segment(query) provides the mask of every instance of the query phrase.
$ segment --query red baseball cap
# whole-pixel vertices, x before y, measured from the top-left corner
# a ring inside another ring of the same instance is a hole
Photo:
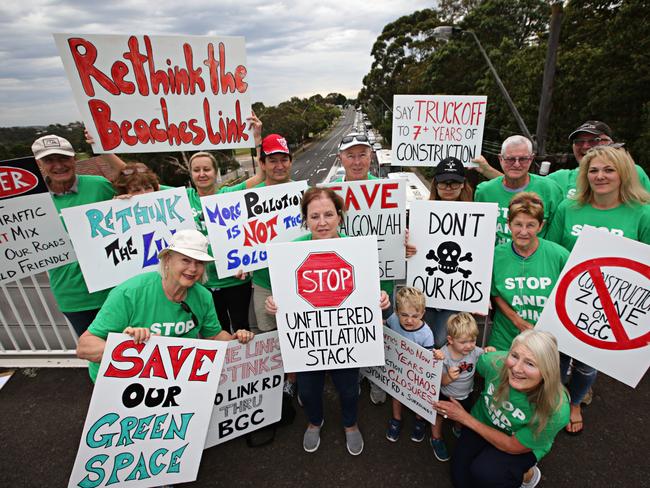
[[[270,134],[263,139],[262,144],[262,152],[266,155],[281,153],[290,155],[290,151],[286,139],[278,134]]]

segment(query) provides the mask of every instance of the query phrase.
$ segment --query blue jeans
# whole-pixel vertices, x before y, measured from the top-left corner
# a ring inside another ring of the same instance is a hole
[[[430,327],[434,335],[435,348],[439,349],[447,343],[447,322],[450,316],[458,312],[456,311],[432,308],[427,307],[425,311],[424,320]]]
[[[560,353],[561,382],[567,386],[570,396],[571,405],[579,405],[584,397],[595,381],[597,376],[597,371],[593,368],[585,364],[562,353]],[[570,364],[573,359],[573,368],[569,379]]]
[[[359,393],[359,368],[347,368],[328,371],[338,392],[341,406],[343,423],[344,427],[353,427],[357,422],[357,416]],[[317,426],[322,424],[323,416],[323,393],[326,371],[297,372],[297,379],[299,395],[310,423]]]
[[[451,459],[451,473],[454,488],[519,488],[523,480],[524,474],[538,461],[532,452],[521,454],[510,454],[500,450],[469,428],[463,427],[461,434]]]
[[[93,321],[98,313],[100,309],[94,309],[90,310],[87,310],[75,312],[62,312],[63,314],[68,320],[74,329],[78,336],[80,336],[87,330],[89,326]]]

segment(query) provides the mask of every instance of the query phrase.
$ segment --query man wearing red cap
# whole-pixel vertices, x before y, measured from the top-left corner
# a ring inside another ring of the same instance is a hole
[[[574,156],[579,165],[587,151],[593,147],[612,143],[612,131],[610,127],[602,121],[590,120],[582,124],[569,135]],[[548,175],[548,178],[552,179],[560,185],[566,198],[572,198],[576,191],[576,182],[579,168],[572,169],[560,169]],[[650,180],[644,170],[638,165],[635,166],[641,183],[646,190],[650,191]]]
[[[58,212],[65,208],[107,200],[113,198],[115,192],[110,182],[101,176],[76,175],[75,151],[69,141],[56,135],[47,135],[36,140],[32,146],[32,151],[47,184]],[[82,334],[88,327],[104,302],[110,290],[104,290],[93,293],[89,293],[77,261],[65,265],[48,271],[52,292],[62,313],[66,316],[78,335]],[[113,161],[115,171],[118,175],[124,164],[120,159]]]

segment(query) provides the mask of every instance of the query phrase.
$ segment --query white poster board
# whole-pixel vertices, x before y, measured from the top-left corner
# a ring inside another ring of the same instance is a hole
[[[494,239],[498,206],[494,203],[454,202],[437,201],[415,201],[411,203],[409,243],[416,247],[418,253],[408,260],[407,284],[424,291],[427,307],[487,314],[489,308],[494,246]]]
[[[585,225],[536,325],[536,329],[549,331],[557,337],[560,351],[593,367],[632,387],[636,387],[650,365],[650,246],[627,238],[610,234],[606,231]]]
[[[159,263],[158,252],[167,246],[170,238],[177,231],[183,229],[195,229],[195,224],[186,190],[182,187],[134,196],[128,199],[115,199],[63,209],[62,215],[76,251],[79,264],[89,291],[93,292],[113,287],[129,278],[142,273],[156,270]]]
[[[72,245],[58,214],[44,180],[34,158],[29,157],[0,162],[0,285],[70,263],[76,260]]]
[[[278,308],[276,319],[285,371],[290,372],[350,368],[355,367],[374,366],[384,364],[384,355],[381,311],[379,307],[380,290],[379,285],[377,244],[374,236],[350,238],[338,238],[268,245],[270,275],[276,304]]]
[[[283,365],[277,331],[255,335],[253,340],[246,344],[242,344],[236,341],[229,341],[224,366],[221,373],[221,380],[214,402],[213,411],[206,439],[205,448],[217,445],[256,430],[280,420],[282,411],[282,398],[284,379]]]
[[[385,365],[362,369],[361,374],[377,385],[387,393],[405,406],[433,424],[436,420],[436,412],[433,408],[432,402],[438,401],[439,397],[443,367],[443,360],[437,361],[432,352],[403,337],[388,327],[384,327]]]
[[[404,279],[406,275],[405,247],[404,247],[406,228],[406,180],[395,180],[381,179],[372,180],[332,183],[318,186],[328,187],[336,191],[344,200],[346,211],[341,226],[341,232],[350,237],[376,235],[378,244],[380,279],[385,280]]]
[[[482,142],[486,111],[487,97],[483,96],[455,95],[395,95],[393,99],[392,157],[391,164],[395,166],[435,166],[442,160],[448,157],[456,157],[466,166],[477,166],[471,161],[481,154]]]
[[[162,152],[253,147],[254,141],[245,120],[252,112],[248,87],[244,37],[220,37],[76,34],[54,34],[54,38],[84,124],[95,140],[94,153]]]
[[[69,482],[69,488],[76,488],[84,483],[98,487],[117,485],[125,487],[149,487],[188,482],[196,479],[203,451],[214,398],[216,393],[227,346],[227,342],[173,337],[152,336],[146,344],[135,345],[129,336],[122,334],[109,334],[85,423],[74,467]]]
[[[250,271],[268,267],[266,245],[272,242],[287,242],[305,234],[306,230],[301,226],[302,222],[300,205],[303,193],[309,188],[307,181],[294,182],[208,196],[201,198],[205,223],[212,248],[215,252],[217,273],[222,278],[235,275],[238,270]]]

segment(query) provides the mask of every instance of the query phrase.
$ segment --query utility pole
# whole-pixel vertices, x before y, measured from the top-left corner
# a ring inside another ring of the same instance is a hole
[[[563,9],[562,2],[556,2],[551,5],[551,10],[552,14],[551,19],[547,53],[544,70],[542,90],[540,101],[536,131],[537,151],[538,156],[544,158],[546,154],[545,147],[552,104],[552,97],[554,78],[556,69],[557,53],[559,42],[562,15]]]

